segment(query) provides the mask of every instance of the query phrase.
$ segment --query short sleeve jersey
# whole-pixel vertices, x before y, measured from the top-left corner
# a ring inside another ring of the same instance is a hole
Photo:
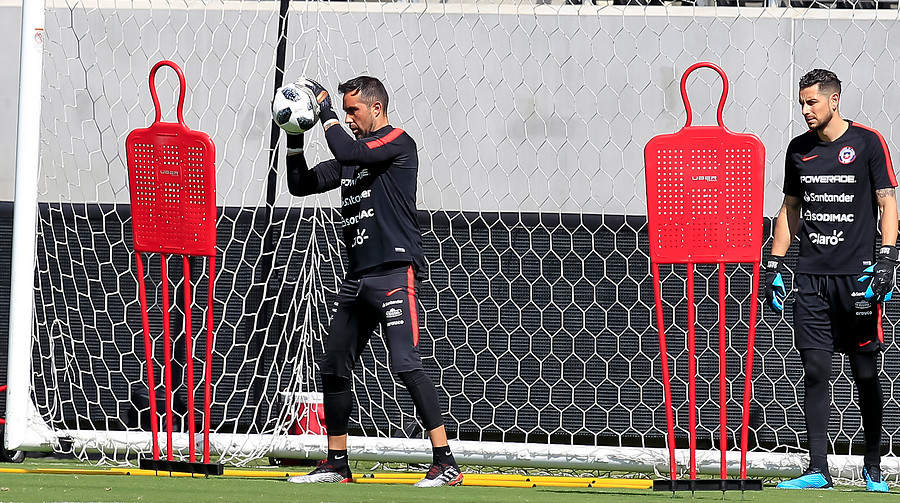
[[[876,130],[848,121],[849,129],[834,142],[823,142],[815,131],[809,131],[793,139],[788,147],[785,162],[785,178],[783,192],[787,195],[801,198],[801,222],[798,235],[800,241],[799,256],[796,272],[827,275],[856,274],[873,263],[877,226],[878,208],[875,190],[897,186],[886,141]]]
[[[348,275],[357,276],[381,265],[395,263],[410,263],[421,273],[425,267],[421,233],[417,220],[416,201],[418,162],[417,148],[414,140],[402,129],[386,126],[373,133],[370,137],[354,140],[340,127],[331,127],[326,132],[326,139],[335,158],[318,164],[312,169],[316,174],[316,187],[310,187],[310,194],[341,187],[341,227],[348,258]]]

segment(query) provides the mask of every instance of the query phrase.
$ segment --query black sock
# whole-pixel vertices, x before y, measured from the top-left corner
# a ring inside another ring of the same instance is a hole
[[[323,401],[326,427],[329,435],[339,436],[347,434],[349,419],[353,403],[352,382],[349,378],[344,378],[327,374],[323,374],[321,378],[323,386]]]
[[[423,427],[427,432],[443,425],[443,420],[439,401],[436,388],[429,376],[422,369],[399,373],[398,375],[410,394]]]
[[[331,465],[339,466],[348,465],[348,458],[346,449],[342,450],[338,450],[328,449],[328,455],[327,460]]]
[[[828,421],[830,413],[830,381],[832,358],[832,353],[824,350],[805,349],[800,351],[801,358],[804,370],[804,384],[805,390],[803,406],[805,415],[810,457],[809,468],[819,468],[822,472],[828,472],[827,454],[828,442]]]
[[[855,353],[850,355],[850,363],[853,377],[855,381],[865,440],[864,462],[866,466],[879,466],[881,455],[881,437],[883,409],[883,396],[880,384],[878,364],[878,353]]]
[[[438,447],[433,447],[433,464],[447,464],[456,466],[457,464],[451,450],[449,446],[442,446]]]

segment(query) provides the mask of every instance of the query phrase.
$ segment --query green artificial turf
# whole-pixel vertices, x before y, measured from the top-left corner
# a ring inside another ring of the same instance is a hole
[[[698,501],[773,502],[810,503],[894,501],[900,494],[900,489],[892,495],[866,493],[862,487],[840,487],[831,491],[795,491],[777,490],[770,484],[761,492],[695,492],[668,493],[639,490],[583,488],[528,488],[450,487],[423,489],[405,485],[365,484],[289,484],[282,476],[273,474],[273,478],[212,477],[208,478],[160,477],[110,474],[103,468],[95,468],[104,474],[62,474],[0,473],[0,502],[157,502],[161,503],[226,502],[370,502],[383,503],[476,502],[509,503],[547,502],[583,503]],[[24,464],[2,464],[0,469],[17,468],[32,469],[58,468],[83,470],[95,467],[74,461],[45,461],[28,458]],[[356,468],[356,476],[365,471]]]

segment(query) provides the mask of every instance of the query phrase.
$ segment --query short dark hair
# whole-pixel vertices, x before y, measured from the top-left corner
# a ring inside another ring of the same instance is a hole
[[[379,79],[368,76],[359,76],[343,83],[338,86],[338,91],[343,94],[350,93],[359,93],[361,101],[368,106],[372,105],[377,101],[381,102],[385,114],[388,108],[389,97],[384,85]]]
[[[836,93],[841,94],[841,82],[834,72],[824,69],[814,69],[805,74],[799,81],[799,87],[800,91],[818,84],[820,93],[830,95]]]

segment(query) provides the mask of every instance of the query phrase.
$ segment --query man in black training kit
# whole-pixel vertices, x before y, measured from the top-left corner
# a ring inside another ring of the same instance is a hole
[[[352,478],[347,456],[347,433],[352,404],[352,371],[375,328],[380,325],[389,351],[391,368],[400,378],[410,393],[423,427],[428,431],[433,448],[433,464],[424,478],[415,484],[421,488],[461,484],[463,476],[450,450],[435,385],[423,369],[418,350],[419,327],[416,291],[418,275],[425,270],[421,233],[417,222],[416,201],[418,159],[415,141],[401,129],[390,126],[387,117],[388,95],[382,83],[376,78],[361,76],[340,84],[347,124],[355,136],[355,141],[341,127],[327,91],[315,81],[302,80],[297,83],[309,87],[319,103],[321,120],[333,159],[318,164],[309,170],[303,154],[303,134],[287,135],[287,180],[291,195],[302,196],[324,192],[341,187],[342,232],[349,262],[346,276],[339,290],[320,367],[328,441],[328,459],[307,475],[290,477],[289,482],[350,482]]]
[[[800,477],[778,483],[779,489],[832,488],[827,458],[832,357],[834,350],[847,355],[857,391],[865,442],[863,473],[868,491],[888,492],[880,471],[883,397],[879,379],[879,353],[885,348],[881,328],[881,302],[890,298],[898,256],[898,212],[894,188],[897,184],[886,143],[878,131],[841,118],[838,108],[842,84],[833,72],[819,69],[805,74],[799,81],[800,108],[810,130],[792,140],[786,152],[783,203],[775,222],[771,254],[766,261],[766,304],[781,312],[787,292],[781,275],[783,260],[795,235],[799,235],[799,257],[794,273],[794,319],[795,341],[804,368],[804,407],[810,456],[809,467]],[[879,212],[881,245],[876,249]]]

